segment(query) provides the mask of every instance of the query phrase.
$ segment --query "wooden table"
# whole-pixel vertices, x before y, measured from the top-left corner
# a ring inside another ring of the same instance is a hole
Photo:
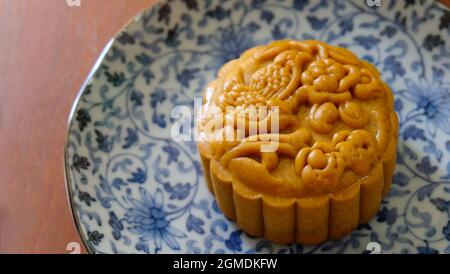
[[[131,17],[152,4],[156,0],[81,0],[81,7],[69,7],[64,0],[0,0],[0,253],[68,253],[65,246],[70,242],[80,240],[74,225],[66,196],[63,169],[63,152],[68,114],[78,91],[101,51],[108,41]],[[445,0],[446,4],[450,6],[450,0]]]

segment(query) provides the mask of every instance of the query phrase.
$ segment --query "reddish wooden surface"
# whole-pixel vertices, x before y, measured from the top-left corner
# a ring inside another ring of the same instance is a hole
[[[66,196],[63,169],[63,151],[66,134],[66,121],[72,104],[79,89],[106,43],[131,17],[152,4],[156,0],[81,0],[81,7],[68,7],[65,0],[0,0],[0,253],[67,253],[66,248],[67,243],[80,240],[73,222]],[[450,0],[445,0],[446,4],[450,6]]]

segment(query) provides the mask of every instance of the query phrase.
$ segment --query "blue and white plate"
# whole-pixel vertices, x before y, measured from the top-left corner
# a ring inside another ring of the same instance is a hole
[[[370,241],[379,243],[382,253],[450,253],[450,10],[433,1],[353,1],[273,0],[225,1],[176,0],[160,3],[137,17],[115,38],[109,43],[82,89],[71,114],[65,159],[66,175],[71,205],[80,234],[88,250],[94,253],[364,253]],[[401,128],[398,149],[398,163],[391,191],[377,215],[370,223],[362,225],[349,236],[340,241],[330,241],[317,246],[277,245],[260,238],[249,237],[223,216],[204,183],[195,142],[176,142],[170,138],[172,125],[171,111],[174,106],[193,106],[193,97],[198,97],[221,65],[251,47],[284,38],[317,39],[333,44],[346,47],[377,66],[395,93],[395,108],[399,115]]]

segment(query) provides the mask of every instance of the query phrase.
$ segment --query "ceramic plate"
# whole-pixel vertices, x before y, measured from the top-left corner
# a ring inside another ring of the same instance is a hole
[[[67,185],[75,220],[82,238],[88,250],[94,253],[364,253],[370,241],[378,243],[383,253],[450,253],[450,60],[450,10],[433,1],[333,1],[283,0],[222,1],[178,0],[160,3],[137,17],[115,38],[109,43],[82,89],[71,114],[65,159]],[[249,237],[223,216],[204,183],[195,142],[175,142],[170,136],[174,118],[170,115],[174,106],[193,107],[193,98],[200,96],[206,84],[213,79],[218,68],[227,61],[236,58],[248,48],[282,38],[319,39],[331,44],[347,47],[360,57],[375,64],[395,93],[395,109],[399,116],[401,128],[398,149],[398,162],[390,194],[384,200],[378,213],[370,223],[362,225],[349,236],[339,241],[329,241],[317,246],[277,245],[263,239]]]

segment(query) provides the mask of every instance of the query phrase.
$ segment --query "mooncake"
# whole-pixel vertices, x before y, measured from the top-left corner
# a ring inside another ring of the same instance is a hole
[[[339,239],[350,233],[360,224],[368,222],[378,211],[383,197],[389,192],[396,161],[396,149],[398,133],[398,120],[394,111],[392,91],[380,77],[379,71],[370,63],[360,59],[347,49],[312,40],[306,41],[282,40],[249,49],[237,59],[228,62],[218,71],[216,79],[207,86],[202,101],[203,107],[198,119],[199,140],[198,146],[206,183],[223,214],[249,235],[260,236],[277,243],[317,244],[330,239]]]

